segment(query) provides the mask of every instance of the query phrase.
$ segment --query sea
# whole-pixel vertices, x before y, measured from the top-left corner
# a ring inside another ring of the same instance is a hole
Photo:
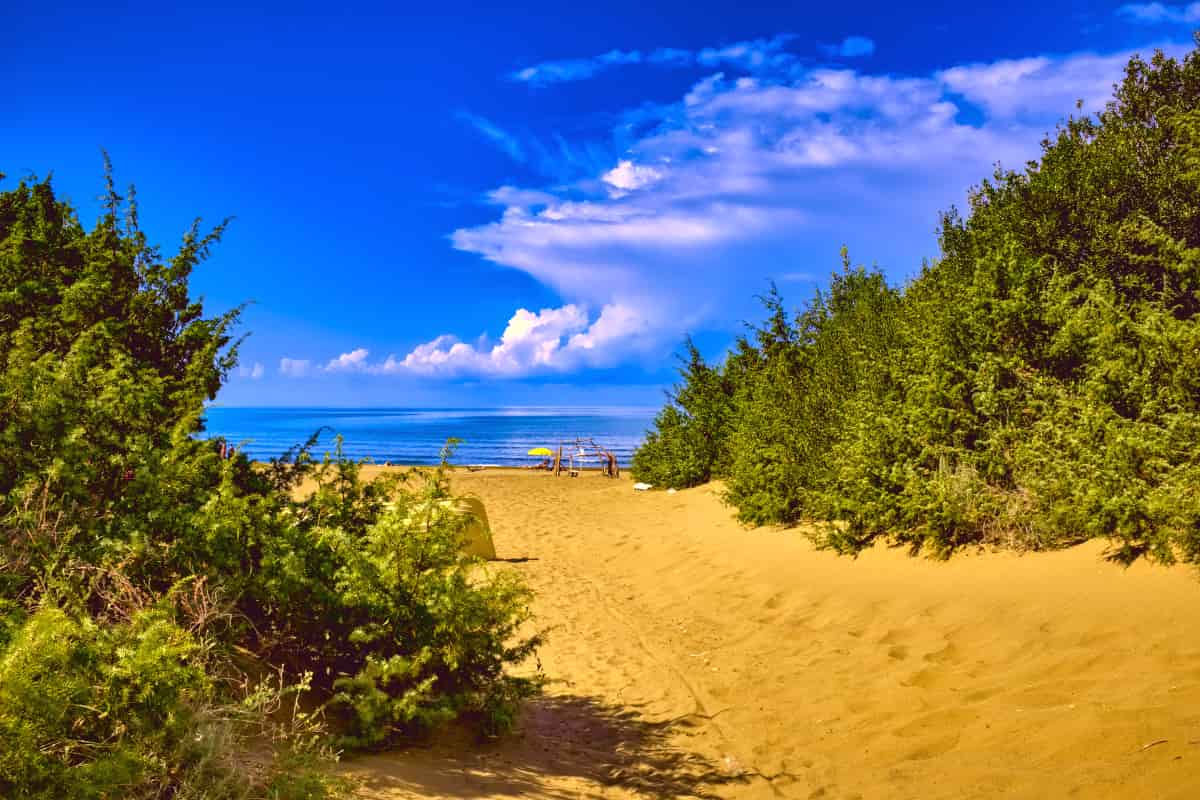
[[[222,437],[254,460],[268,460],[305,441],[319,430],[322,434],[314,453],[318,458],[332,449],[335,435],[342,435],[344,453],[352,458],[407,465],[437,464],[442,446],[450,436],[461,440],[451,463],[462,465],[516,466],[536,463],[539,459],[526,453],[537,446],[555,449],[561,444],[572,443],[578,438],[589,438],[616,455],[619,463],[628,467],[634,450],[640,445],[658,409],[647,407],[513,407],[457,409],[435,408],[280,408],[211,406],[205,411],[205,437]]]

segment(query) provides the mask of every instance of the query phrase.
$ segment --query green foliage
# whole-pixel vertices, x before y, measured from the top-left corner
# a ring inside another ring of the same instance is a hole
[[[266,466],[221,457],[219,443],[203,439],[203,412],[236,359],[236,310],[210,319],[188,293],[188,276],[222,234],[224,223],[206,235],[194,224],[176,255],[164,259],[139,230],[136,203],[116,194],[109,171],[104,211],[94,230],[86,231],[47,181],[31,179],[0,195],[0,672],[0,794],[36,797],[322,797],[331,785],[318,769],[341,746],[375,746],[461,716],[473,718],[487,734],[505,729],[537,682],[508,675],[541,641],[527,633],[529,593],[512,572],[496,571],[459,554],[465,519],[452,509],[446,469],[365,480],[338,447],[320,461],[312,455],[317,436]],[[269,708],[302,694],[323,713],[294,712],[277,726]],[[250,740],[270,743],[267,759],[251,755]],[[251,676],[277,675],[269,692]]]
[[[58,797],[157,796],[172,780],[169,773],[186,773],[199,765],[198,721],[194,712],[212,690],[203,671],[193,663],[198,647],[191,637],[160,614],[142,613],[126,625],[100,627],[90,620],[80,622],[49,606],[36,612],[18,629],[0,659],[0,794],[6,797]]]
[[[753,523],[791,522],[821,512],[822,494],[828,488],[835,463],[829,458],[846,440],[847,406],[873,386],[893,346],[895,313],[899,298],[879,272],[851,267],[849,256],[843,248],[843,271],[832,276],[828,294],[819,294],[793,322],[788,319],[781,299],[774,290],[764,301],[770,314],[768,324],[755,331],[757,346],[764,356],[744,384],[732,441],[734,456],[728,475],[727,499],[738,508],[740,520]]]
[[[0,795],[9,798],[187,798],[215,800],[278,798],[313,800],[326,797],[329,783],[313,766],[311,743],[280,751],[285,759],[270,769],[249,769],[234,757],[271,726],[256,713],[249,717],[236,707],[216,704],[217,687],[205,668],[210,666],[206,645],[173,623],[163,610],[144,610],[125,623],[103,626],[86,617],[78,620],[55,606],[45,606],[26,618],[0,656]],[[258,713],[278,700],[281,692],[264,687],[245,708]],[[288,728],[284,738],[299,728]]]
[[[766,299],[768,322],[704,383],[724,380],[734,404],[707,419],[688,420],[694,428],[722,424],[716,450],[733,454],[721,469],[689,474],[693,481],[722,476],[741,518],[754,523],[817,520],[817,542],[851,553],[879,538],[942,555],[968,543],[993,542],[1024,548],[1056,547],[1093,537],[1111,537],[1116,559],[1200,557],[1200,138],[1200,50],[1178,62],[1157,53],[1149,63],[1134,57],[1108,108],[1095,117],[1070,118],[1043,145],[1042,158],[1022,172],[999,171],[972,194],[970,216],[943,215],[940,257],[898,294],[876,274],[847,268],[793,321],[774,292]],[[665,459],[653,436],[635,461],[649,474]]]
[[[292,506],[295,529],[263,562],[264,593],[277,608],[271,615],[277,659],[314,673],[317,684],[333,691],[330,709],[341,730],[340,744],[345,747],[372,747],[429,730],[442,722],[466,715],[477,719],[482,733],[497,733],[510,727],[519,701],[537,689],[538,681],[506,675],[505,667],[524,661],[540,643],[540,635],[521,637],[517,631],[530,620],[529,592],[511,571],[491,571],[461,551],[468,518],[456,508],[449,487],[446,463],[431,471],[412,471],[403,487],[394,474],[366,484],[359,479],[357,465],[342,458],[339,449],[313,470],[316,490]]]
[[[19,554],[8,553],[5,575],[11,592],[29,592],[31,576],[53,570],[67,539],[71,552],[95,561],[107,538],[127,538],[136,532],[121,529],[151,514],[127,514],[128,509],[153,507],[168,515],[172,498],[161,494],[163,457],[198,429],[202,403],[213,396],[237,355],[228,335],[239,314],[237,310],[209,320],[186,292],[189,274],[221,236],[225,223],[202,235],[198,222],[188,231],[177,254],[164,260],[139,229],[136,202],[124,204],[109,175],[104,213],[93,231],[84,232],[70,208],[56,199],[49,182],[24,182],[0,196],[0,441],[0,496],[5,496],[8,525],[21,529],[24,548]]]
[[[656,417],[654,429],[648,432],[644,443],[633,456],[632,473],[640,480],[663,486],[690,486],[707,481],[714,475],[723,473],[729,462],[728,438],[733,420],[734,384],[726,375],[726,371],[708,366],[690,338],[685,343],[688,355],[679,370],[682,380],[668,396],[668,402]]]

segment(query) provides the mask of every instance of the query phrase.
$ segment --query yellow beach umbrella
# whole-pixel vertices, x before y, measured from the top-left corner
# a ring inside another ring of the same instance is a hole
[[[536,447],[528,451],[528,455],[533,456],[539,456],[548,457],[553,455],[553,453],[549,448],[543,447]]]

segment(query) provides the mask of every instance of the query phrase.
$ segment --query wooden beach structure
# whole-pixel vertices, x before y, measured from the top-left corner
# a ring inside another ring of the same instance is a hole
[[[620,474],[619,465],[615,454],[598,443],[592,437],[580,437],[575,439],[561,441],[554,456],[552,467],[555,477],[565,473],[570,477],[577,477],[582,469],[594,463],[604,477],[618,478]]]

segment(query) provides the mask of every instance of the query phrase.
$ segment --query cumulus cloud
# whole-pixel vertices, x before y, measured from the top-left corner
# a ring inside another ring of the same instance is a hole
[[[401,364],[406,369],[422,374],[474,374],[515,375],[543,369],[567,367],[563,350],[567,337],[587,329],[588,316],[582,307],[569,304],[555,309],[543,309],[535,313],[523,308],[517,310],[509,321],[498,343],[491,347],[477,347],[462,342],[452,336],[444,335],[417,347],[405,357]]]
[[[356,371],[364,368],[367,364],[366,360],[370,352],[365,348],[359,348],[352,351],[342,354],[331,360],[325,365],[324,370],[328,372],[347,372]]]
[[[257,380],[263,377],[265,371],[263,365],[256,361],[253,365],[242,365],[238,367],[238,376],[253,380]]]
[[[603,174],[602,180],[616,190],[624,192],[635,190],[648,185],[662,178],[664,173],[660,170],[650,166],[635,164],[629,160],[621,160],[614,168]]]
[[[279,368],[279,372],[283,375],[289,377],[303,377],[309,374],[313,363],[307,359],[295,359],[284,357],[280,359]]]
[[[557,308],[545,308],[535,312],[521,308],[513,314],[498,341],[491,345],[485,339],[475,344],[467,343],[448,333],[417,346],[401,359],[391,354],[381,361],[371,361],[367,348],[359,348],[334,358],[323,368],[323,372],[355,372],[376,375],[410,374],[445,377],[465,376],[521,377],[533,373],[563,372],[583,366],[607,366],[625,355],[640,352],[644,343],[640,336],[650,324],[636,309],[613,304],[604,306],[593,318],[583,306],[568,304]]]
[[[487,140],[515,161],[524,162],[527,158],[519,140],[486,118],[464,111],[457,114],[459,119],[469,124]]]
[[[854,58],[870,56],[875,52],[876,46],[872,39],[862,36],[849,36],[840,43],[832,45],[821,45],[820,49],[826,55],[831,57]]]
[[[444,335],[417,347],[398,363],[398,368],[425,375],[453,376],[465,374],[516,377],[538,372],[562,372],[585,366],[607,366],[626,356],[645,349],[641,335],[649,326],[648,320],[635,308],[613,304],[604,306],[593,320],[582,306],[570,304],[558,308],[543,309],[535,313],[525,309],[518,309],[509,321],[498,343],[492,346],[467,344],[452,336]]]
[[[1116,11],[1118,15],[1126,17],[1135,22],[1147,24],[1159,24],[1163,23],[1184,24],[1200,23],[1200,2],[1195,2],[1185,5],[1166,4],[1159,2],[1149,3],[1131,3],[1120,6]]]

